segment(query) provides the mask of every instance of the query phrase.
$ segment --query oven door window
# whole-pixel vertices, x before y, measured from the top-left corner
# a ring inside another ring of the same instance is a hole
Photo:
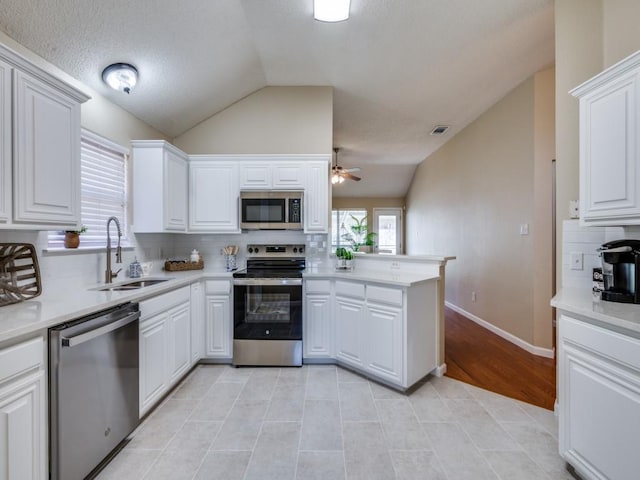
[[[264,339],[285,340],[302,338],[302,317],[301,286],[269,286],[251,285],[251,286],[234,286],[234,339]]]
[[[242,199],[242,223],[285,223],[285,199],[279,198],[267,198],[265,199]]]

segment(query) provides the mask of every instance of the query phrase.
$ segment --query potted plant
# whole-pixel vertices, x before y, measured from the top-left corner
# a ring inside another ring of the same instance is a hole
[[[352,252],[342,247],[338,247],[336,250],[336,256],[337,260],[336,267],[337,270],[351,271],[353,268],[353,256]]]
[[[374,232],[368,232],[367,215],[360,219],[352,215],[351,216],[354,222],[355,223],[350,226],[352,233],[348,233],[342,236],[344,239],[352,243],[352,248],[354,252],[371,253],[375,244],[375,238],[377,234]]]
[[[87,227],[83,224],[80,229],[76,230],[65,230],[64,244],[65,248],[77,248],[80,243],[80,235],[87,231]]]

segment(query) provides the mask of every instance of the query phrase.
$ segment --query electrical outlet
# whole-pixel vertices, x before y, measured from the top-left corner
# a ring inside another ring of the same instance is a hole
[[[400,267],[399,262],[394,262],[396,261],[392,262],[391,261],[390,268],[393,269],[400,269]]]
[[[477,296],[475,291],[473,291],[471,295],[471,298],[472,302],[476,302]]]
[[[570,266],[571,270],[578,270],[580,271],[584,269],[583,254],[582,252],[570,252]]]
[[[522,224],[520,224],[520,235],[528,235],[529,233],[529,225],[526,223]]]

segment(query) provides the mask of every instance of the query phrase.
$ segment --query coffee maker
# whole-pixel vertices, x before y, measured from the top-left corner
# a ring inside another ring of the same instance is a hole
[[[602,300],[615,302],[640,304],[640,240],[618,240],[603,244],[600,250],[602,261],[602,269],[604,280],[604,289],[602,293]]]

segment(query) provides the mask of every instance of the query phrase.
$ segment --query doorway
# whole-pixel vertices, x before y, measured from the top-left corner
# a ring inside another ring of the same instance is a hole
[[[403,237],[402,233],[403,217],[403,212],[402,208],[373,208],[373,231],[377,233],[376,244],[376,253],[396,255],[402,254],[403,250]]]

